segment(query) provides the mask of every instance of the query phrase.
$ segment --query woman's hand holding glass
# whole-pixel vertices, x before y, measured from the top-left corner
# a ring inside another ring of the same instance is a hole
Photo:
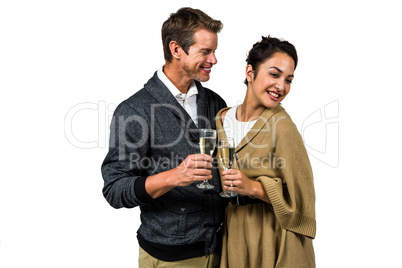
[[[232,167],[234,160],[234,142],[233,138],[220,138],[218,141],[218,159],[223,169],[226,170],[230,169]],[[221,198],[222,197],[228,198],[237,196],[237,193],[234,192],[230,190],[225,190],[220,193]]]
[[[224,187],[224,189],[233,191],[238,194],[246,196],[256,196],[258,191],[261,187],[261,183],[260,182],[249,179],[243,172],[237,169],[227,169],[229,170],[225,170],[221,173]]]

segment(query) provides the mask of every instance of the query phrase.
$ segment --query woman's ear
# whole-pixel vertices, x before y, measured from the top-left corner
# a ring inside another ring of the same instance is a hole
[[[178,59],[180,59],[181,54],[180,45],[175,41],[171,41],[169,44],[170,51],[173,57],[173,58]]]
[[[251,65],[249,65],[251,64],[247,65],[246,70],[246,78],[249,84],[250,83],[254,80],[254,71]]]

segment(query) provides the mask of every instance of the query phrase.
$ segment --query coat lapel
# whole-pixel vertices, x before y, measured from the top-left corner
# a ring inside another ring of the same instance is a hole
[[[264,127],[268,122],[273,115],[284,108],[279,105],[273,109],[266,109],[260,116],[253,127],[246,135],[242,140],[237,146],[235,149],[236,154],[238,152],[248,144],[252,142],[252,141],[255,137]],[[216,124],[218,131],[218,138],[225,138],[227,137],[225,132],[224,131],[222,122],[221,117],[222,112],[226,111],[227,110],[231,108],[223,108],[217,115],[216,120]]]
[[[211,128],[209,120],[211,118],[209,115],[208,103],[208,99],[206,97],[204,89],[199,82],[195,81],[196,86],[198,91],[197,100],[197,107],[198,127],[200,129],[207,128]]]
[[[227,138],[226,134],[223,128],[222,118],[221,116],[222,112],[226,111],[230,109],[230,107],[226,107],[226,108],[221,109],[217,114],[215,118],[215,122],[216,126],[218,139],[221,138]]]
[[[235,149],[235,152],[238,152],[248,144],[252,142],[256,135],[261,132],[261,131],[268,122],[272,116],[280,110],[284,108],[279,105],[273,109],[266,109],[260,116],[257,120],[253,127],[246,135],[238,145]]]
[[[264,127],[268,122],[273,115],[279,111],[284,109],[279,105],[273,109],[266,109],[260,116],[253,127],[246,135],[238,145],[235,149],[235,160],[233,164],[232,168],[237,169],[239,161],[240,161],[238,153],[248,144],[252,142],[252,141],[256,136]],[[230,109],[230,106],[219,111],[215,119],[218,137],[219,138],[227,138],[226,134],[223,128],[222,118],[221,116],[222,112],[226,111],[226,110]],[[219,172],[222,172],[221,168]]]

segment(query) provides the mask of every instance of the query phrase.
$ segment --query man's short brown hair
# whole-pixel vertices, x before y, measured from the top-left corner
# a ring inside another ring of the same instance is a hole
[[[172,62],[172,55],[169,46],[171,41],[176,41],[183,49],[186,54],[190,46],[194,44],[193,36],[195,32],[199,29],[205,29],[211,32],[215,33],[219,33],[223,26],[222,22],[218,20],[213,19],[202,11],[198,9],[194,9],[187,7],[179,9],[176,13],[170,14],[170,17],[163,23],[162,28],[162,38],[164,54],[165,61]]]

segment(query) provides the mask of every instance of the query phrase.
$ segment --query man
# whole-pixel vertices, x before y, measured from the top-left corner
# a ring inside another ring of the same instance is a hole
[[[199,9],[183,8],[170,15],[162,27],[162,35],[165,63],[144,86],[145,87],[117,107],[111,126],[110,145],[109,151],[102,165],[102,173],[104,180],[103,194],[109,203],[115,208],[140,206],[141,212],[141,224],[137,234],[140,247],[139,260],[139,267],[160,267],[217,267],[219,263],[221,229],[224,213],[224,203],[218,196],[221,189],[217,168],[212,169],[213,157],[198,152],[198,130],[202,128],[215,128],[214,117],[220,109],[226,107],[225,100],[199,83],[209,81],[211,69],[216,63],[217,35],[223,26],[220,21],[214,20]],[[216,187],[211,190],[200,190],[195,185],[206,179]]]

